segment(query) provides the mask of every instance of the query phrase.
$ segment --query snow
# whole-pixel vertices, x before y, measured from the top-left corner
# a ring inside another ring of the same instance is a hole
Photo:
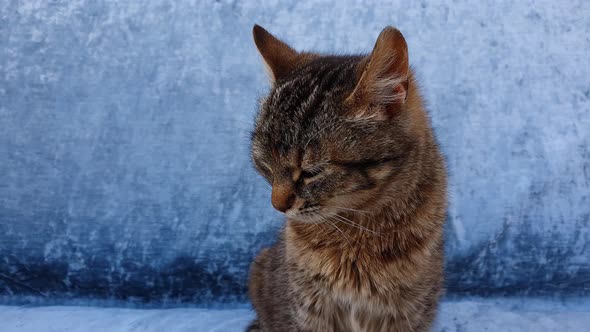
[[[243,331],[255,314],[249,309],[239,308],[219,310],[188,308],[166,309],[134,309],[56,306],[46,307],[26,307],[0,306],[1,332],[40,332],[49,331],[72,332],[153,332],[179,332],[188,331],[209,332],[220,331],[224,332]],[[590,324],[590,299],[564,299],[504,298],[483,299],[479,298],[462,298],[443,301],[438,321],[433,331],[448,332],[488,331],[523,332],[587,331]]]

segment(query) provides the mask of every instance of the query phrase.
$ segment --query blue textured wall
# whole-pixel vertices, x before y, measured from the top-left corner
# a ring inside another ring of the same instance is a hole
[[[448,230],[448,284],[450,292],[485,293],[511,293],[590,292],[590,19],[590,5],[587,1],[483,2],[450,1],[446,3],[389,1],[362,4],[350,1],[327,2],[227,1],[1,1],[0,9],[0,296],[29,295],[44,297],[83,297],[204,302],[243,300],[247,268],[254,253],[271,242],[282,222],[269,203],[269,189],[249,164],[248,139],[257,100],[269,87],[251,38],[251,27],[256,21],[300,49],[339,53],[369,51],[383,26],[397,25],[407,37],[412,59],[430,105],[433,123],[447,157],[451,173],[451,201]]]

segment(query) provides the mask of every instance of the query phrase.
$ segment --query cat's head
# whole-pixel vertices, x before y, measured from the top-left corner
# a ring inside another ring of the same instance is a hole
[[[415,133],[417,125],[410,114],[415,104],[419,103],[409,66],[407,45],[402,35],[396,28],[388,27],[382,31],[371,54],[367,56],[328,56],[298,52],[260,27],[255,25],[253,32],[255,42],[268,70],[272,85],[270,93],[262,100],[252,137],[252,157],[256,168],[272,186],[272,205],[292,219],[314,222],[353,211],[369,209],[391,195],[403,194],[417,165],[413,161],[414,147],[421,138]]]

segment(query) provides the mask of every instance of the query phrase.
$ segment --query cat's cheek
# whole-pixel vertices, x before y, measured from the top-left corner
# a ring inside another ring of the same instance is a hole
[[[369,183],[350,183],[347,187],[334,191],[330,198],[323,203],[327,208],[331,207],[361,209],[374,200],[374,185]]]
[[[367,172],[369,177],[374,181],[376,182],[381,181],[388,179],[392,175],[394,171],[394,167],[391,165],[384,165],[384,166],[371,170]]]

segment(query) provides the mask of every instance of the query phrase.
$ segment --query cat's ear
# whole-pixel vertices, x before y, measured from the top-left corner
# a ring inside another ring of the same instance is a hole
[[[271,83],[283,77],[293,70],[301,61],[304,55],[296,51],[288,45],[271,34],[263,28],[256,24],[253,28],[253,33],[254,41],[264,61],[267,70],[270,77]]]
[[[346,100],[347,105],[359,116],[379,115],[374,112],[393,112],[405,103],[408,93],[410,69],[409,65],[407,44],[400,31],[392,27],[386,27],[380,34],[372,51],[368,58],[359,65],[364,67],[361,73],[355,88]]]

